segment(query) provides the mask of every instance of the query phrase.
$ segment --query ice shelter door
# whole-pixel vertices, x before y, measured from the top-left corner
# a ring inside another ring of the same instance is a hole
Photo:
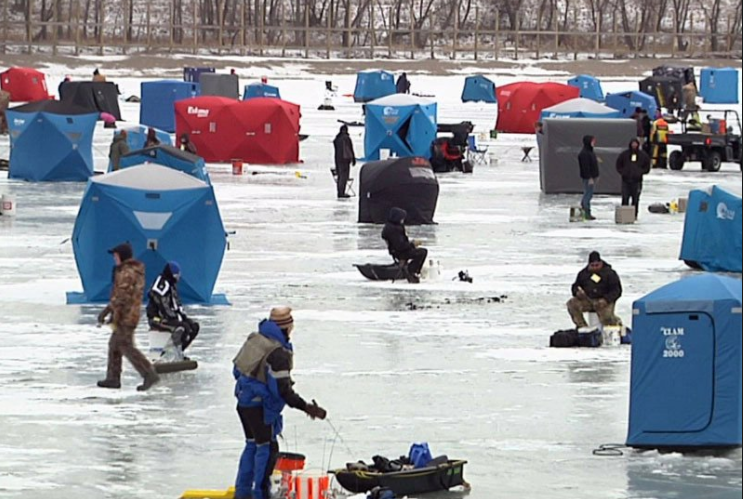
[[[645,431],[652,433],[681,433],[700,432],[706,429],[711,422],[714,410],[715,390],[715,359],[716,339],[713,319],[708,315],[703,313],[671,313],[650,315],[650,331],[655,337],[653,343],[654,366],[645,381],[649,386],[645,393],[650,395],[645,408],[647,420]]]

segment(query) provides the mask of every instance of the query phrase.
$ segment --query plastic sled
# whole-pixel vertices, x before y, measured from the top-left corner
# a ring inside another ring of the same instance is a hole
[[[393,263],[381,265],[375,264],[354,265],[365,278],[374,281],[388,281],[405,280],[406,278],[403,271],[398,264]]]
[[[162,374],[178,372],[197,369],[198,365],[196,361],[184,357],[183,352],[173,344],[170,332],[165,331],[149,330],[149,357],[157,373]]]
[[[463,472],[466,461],[449,461],[448,463],[437,466],[395,472],[383,473],[372,471],[356,471],[342,470],[332,471],[340,485],[349,492],[356,493],[366,493],[377,487],[387,488],[393,491],[397,496],[414,495],[442,491],[447,491],[454,487],[467,486]]]

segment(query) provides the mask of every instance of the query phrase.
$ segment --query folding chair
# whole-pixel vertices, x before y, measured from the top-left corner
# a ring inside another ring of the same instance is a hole
[[[473,164],[479,164],[486,165],[488,164],[488,160],[487,156],[489,148],[487,145],[483,148],[479,147],[477,143],[477,139],[475,135],[469,135],[467,141],[467,152],[468,160]]]
[[[531,162],[533,161],[531,157],[530,156],[531,151],[535,148],[527,146],[521,148],[524,155],[522,159],[522,162]]]
[[[356,193],[353,188],[354,178],[353,178],[349,176],[349,178],[346,187],[346,193],[354,197],[356,196]],[[336,168],[331,168],[330,170],[334,180],[337,186],[338,181],[338,177]]]

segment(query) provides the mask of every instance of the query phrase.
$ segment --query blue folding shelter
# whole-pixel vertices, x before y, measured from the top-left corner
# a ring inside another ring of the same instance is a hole
[[[354,95],[355,102],[360,102],[365,103],[387,96],[395,94],[397,92],[394,75],[386,71],[364,71],[358,73]]]
[[[36,182],[47,181],[85,181],[93,175],[94,165],[92,146],[94,131],[99,114],[66,102],[44,100],[9,109],[6,113],[10,137],[10,157],[9,178]]]
[[[462,102],[474,102],[497,103],[496,92],[496,86],[494,82],[486,77],[481,75],[466,77],[462,98]]]
[[[590,99],[601,103],[605,98],[601,83],[599,79],[590,75],[578,75],[568,81],[568,85],[579,88],[580,90],[580,97]]]
[[[140,124],[153,127],[171,133],[175,132],[175,117],[174,104],[178,101],[199,96],[200,88],[198,83],[173,80],[162,80],[158,81],[146,82],[141,83]]]
[[[244,87],[243,101],[253,98],[265,97],[281,99],[279,87],[261,83],[252,83]]]
[[[727,276],[705,274],[680,280],[659,289],[634,303],[633,335],[629,431],[627,445],[637,448],[664,449],[726,448],[740,447],[742,443],[743,408],[741,360],[743,353],[741,327],[741,281]]]
[[[84,290],[82,294],[68,293],[68,303],[106,302],[109,298],[112,278],[111,272],[113,263],[107,250],[124,241],[130,241],[134,250],[134,257],[146,265],[146,286],[150,287],[167,262],[174,260],[180,263],[182,271],[179,286],[180,294],[185,303],[226,303],[225,297],[213,294],[226,247],[226,235],[212,186],[194,177],[167,167],[151,164],[145,164],[92,178],[83,197],[72,236],[74,254]]]
[[[419,156],[427,158],[431,158],[431,146],[437,135],[437,104],[431,101],[403,94],[397,94],[373,101],[367,104],[366,108],[365,143],[365,156],[368,161],[375,161],[380,159],[380,149],[389,149],[392,156],[402,157]]]
[[[715,272],[743,272],[743,205],[740,195],[733,194],[717,186],[705,190],[695,190],[690,192],[687,209],[680,258],[693,267]]]
[[[204,160],[201,157],[168,145],[162,145],[154,147],[133,151],[128,154],[123,156],[120,160],[120,169],[132,167],[147,163],[156,164],[177,170],[190,175],[209,184],[211,184]],[[109,173],[113,171],[112,165],[109,165]]]
[[[148,127],[140,125],[126,128],[127,134],[127,144],[129,147],[130,151],[138,150],[144,148],[146,141],[148,131]],[[157,137],[161,144],[166,145],[173,145],[172,136],[168,133],[159,129],[155,129]]]
[[[628,91],[619,93],[611,93],[606,96],[605,104],[608,106],[618,110],[622,113],[622,117],[627,118],[631,117],[635,112],[638,107],[647,110],[651,119],[655,119],[658,111],[658,106],[656,100],[653,96],[647,94],[639,91]]]
[[[700,93],[703,98],[705,103],[716,104],[738,104],[740,101],[739,95],[740,91],[739,82],[740,74],[739,69],[730,67],[728,68],[706,68],[701,71],[701,86]]]

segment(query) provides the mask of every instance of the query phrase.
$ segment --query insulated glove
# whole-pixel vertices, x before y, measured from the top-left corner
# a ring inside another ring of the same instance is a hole
[[[97,318],[98,324],[103,324],[105,323],[107,318],[111,311],[110,307],[106,306],[103,310],[98,316]]]
[[[313,400],[312,404],[308,404],[305,411],[312,420],[318,419],[323,420],[327,417],[327,411],[318,405],[316,401]]]

